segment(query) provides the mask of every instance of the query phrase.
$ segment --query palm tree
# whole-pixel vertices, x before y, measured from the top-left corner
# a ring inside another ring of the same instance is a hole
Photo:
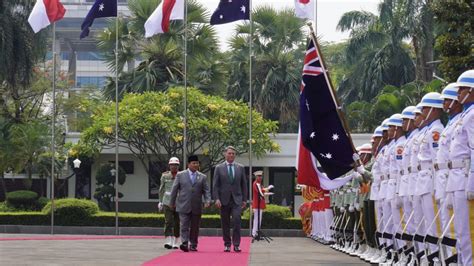
[[[344,14],[341,18],[338,24],[339,31],[350,31],[350,38],[347,50],[348,61],[354,63],[354,68],[350,75],[340,85],[339,90],[344,94],[348,95],[356,93],[358,99],[369,100],[376,96],[380,90],[385,85],[390,85],[399,86],[413,80],[415,67],[410,55],[410,51],[407,46],[403,41],[410,37],[411,27],[412,1],[398,0],[385,0],[380,4],[379,9],[380,12],[378,16],[369,12],[361,11],[351,11]]]
[[[18,123],[22,121],[25,107],[24,104],[24,99],[32,94],[28,87],[31,83],[33,79],[34,69],[37,61],[45,56],[46,48],[46,39],[47,31],[44,30],[35,35],[27,22],[28,17],[35,1],[19,0],[6,0],[0,2],[0,92],[2,96],[0,99],[0,114]]]
[[[299,91],[301,80],[301,72],[305,41],[302,29],[304,21],[296,17],[293,10],[287,9],[278,11],[268,6],[263,6],[255,9],[253,13],[253,27],[252,50],[253,54],[252,67],[252,86],[255,108],[267,118],[280,122],[280,132],[297,131],[297,122]],[[236,27],[235,35],[230,42],[231,47],[229,64],[230,74],[229,83],[227,91],[228,98],[249,101],[249,47],[250,23],[247,22]]]
[[[128,2],[132,16],[126,20],[120,20],[119,27],[119,90],[121,95],[126,92],[164,91],[171,85],[184,85],[184,24],[180,21],[172,21],[169,33],[156,35],[149,39],[145,39],[143,25],[160,1],[132,0]],[[203,6],[195,1],[188,1],[187,50],[188,57],[187,74],[188,84],[213,94],[222,94],[225,83],[226,72],[222,65],[223,58],[218,51],[218,46],[216,32],[210,25],[206,25],[209,19],[209,15]],[[108,63],[110,68],[115,71],[115,56],[112,52],[115,48],[115,22],[113,21],[103,33],[99,35],[99,48],[104,54],[105,59]],[[109,78],[103,94],[109,99],[115,99],[115,82],[113,78]],[[137,58],[140,62],[136,68],[134,62]],[[127,71],[122,71],[126,63],[128,67]]]

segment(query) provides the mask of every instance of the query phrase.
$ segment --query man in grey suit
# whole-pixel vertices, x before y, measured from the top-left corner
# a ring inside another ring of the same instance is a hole
[[[233,243],[235,252],[241,252],[240,246],[241,234],[241,219],[242,209],[246,207],[247,193],[247,183],[244,166],[234,161],[236,154],[236,150],[233,146],[228,146],[225,151],[225,157],[226,161],[216,166],[214,173],[213,184],[213,193],[216,205],[220,209],[221,223],[223,233],[224,247],[225,245],[224,252],[230,252],[230,247]],[[230,233],[230,221],[232,215],[233,227],[233,235],[231,240]]]
[[[188,157],[188,169],[182,171],[177,174],[171,191],[171,196],[170,205],[176,208],[176,210],[179,214],[182,243],[179,248],[185,252],[192,251],[197,251],[198,239],[201,216],[202,212],[203,198],[204,196],[204,207],[209,208],[211,197],[206,175],[198,171],[199,167],[199,161],[197,156],[193,155]],[[190,245],[188,248],[188,241]]]

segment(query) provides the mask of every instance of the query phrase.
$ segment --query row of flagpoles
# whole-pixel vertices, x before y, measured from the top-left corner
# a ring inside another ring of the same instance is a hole
[[[52,129],[51,144],[52,156],[51,179],[50,183],[52,208],[51,217],[51,234],[54,234],[54,206],[55,147],[54,138],[55,140],[56,108],[56,27],[55,22],[60,20],[64,17],[66,10],[59,0],[37,0],[35,5],[29,17],[28,21],[35,33],[52,24],[53,79],[52,92]],[[184,102],[184,112],[183,165],[186,165],[187,125],[187,30],[187,5],[186,0],[162,0],[158,6],[144,24],[145,37],[149,38],[157,34],[168,32],[171,20],[184,20],[184,85],[185,89]],[[223,24],[241,20],[250,20],[249,51],[249,145],[249,176],[252,176],[252,68],[252,41],[253,37],[252,4],[252,0],[221,0],[218,6],[212,15],[210,21],[211,25]],[[116,17],[116,33],[115,58],[116,62],[115,75],[115,173],[115,182],[117,186],[119,169],[118,160],[118,132],[119,128],[118,121],[119,112],[118,103],[118,34],[118,0],[96,0],[89,11],[82,24],[80,38],[84,38],[88,36],[95,18],[110,17]],[[298,17],[316,21],[316,0],[295,0],[295,12]],[[115,190],[115,233],[119,235],[118,224],[118,186]],[[252,183],[249,181],[249,188],[250,198],[252,198]],[[250,212],[249,226],[250,230],[252,226],[252,212]]]

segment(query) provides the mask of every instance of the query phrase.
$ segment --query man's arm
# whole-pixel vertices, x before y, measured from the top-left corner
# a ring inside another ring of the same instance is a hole
[[[213,182],[213,197],[216,202],[217,207],[221,208],[220,207],[221,203],[220,202],[219,194],[220,186],[220,179],[219,181],[220,175],[218,174],[219,170],[219,166],[220,165],[216,166],[214,173]]]
[[[175,207],[176,206],[176,202],[177,194],[180,188],[180,174],[177,174],[172,187],[170,199],[170,205],[171,207]]]
[[[159,196],[159,202],[163,202],[164,193],[165,193],[164,175],[163,173],[160,179]]]
[[[209,185],[207,181],[207,176],[203,174],[202,173],[203,177],[203,191],[205,203],[205,206],[208,207],[210,203],[211,200],[210,189]]]

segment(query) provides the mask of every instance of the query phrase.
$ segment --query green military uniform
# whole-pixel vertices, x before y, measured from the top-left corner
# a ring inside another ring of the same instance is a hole
[[[162,173],[159,191],[159,200],[163,205],[165,217],[165,237],[171,236],[180,237],[179,217],[178,213],[172,208],[170,206],[171,190],[175,179],[170,171]]]

